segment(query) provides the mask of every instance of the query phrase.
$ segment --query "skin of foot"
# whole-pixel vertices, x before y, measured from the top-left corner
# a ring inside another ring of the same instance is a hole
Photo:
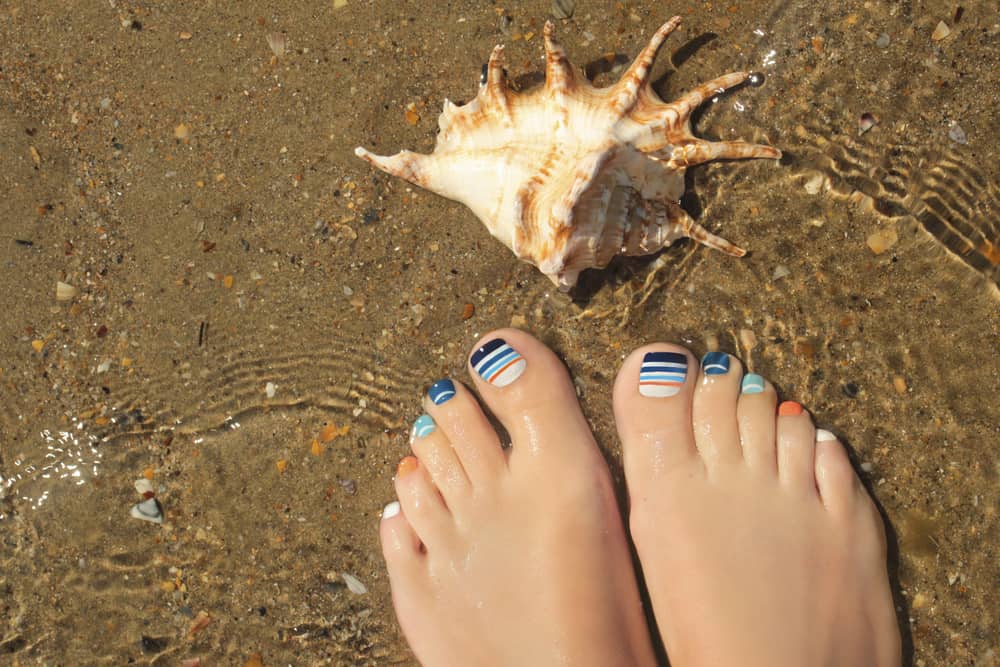
[[[639,349],[625,360],[614,387],[615,416],[622,442],[630,503],[629,522],[658,625],[672,666],[679,667],[706,665],[779,666],[898,666],[901,662],[899,633],[887,574],[884,526],[873,501],[852,469],[843,446],[829,431],[815,429],[811,418],[797,403],[778,403],[774,387],[759,375],[744,373],[739,360],[723,353],[709,353],[700,363],[683,347],[658,344]]]
[[[401,460],[395,480],[398,502],[388,504],[379,529],[396,613],[403,633],[419,661],[426,666],[557,665],[651,665],[655,662],[627,540],[608,470],[579,407],[575,390],[561,362],[545,345],[521,331],[506,329],[490,333],[476,345],[470,359],[470,374],[483,402],[508,432],[512,444],[506,449],[472,394],[456,380],[434,382],[424,399],[424,414],[415,421],[411,443],[412,455]]]

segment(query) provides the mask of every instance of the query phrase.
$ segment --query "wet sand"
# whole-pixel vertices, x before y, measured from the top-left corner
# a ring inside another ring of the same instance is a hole
[[[560,295],[536,269],[518,261],[463,207],[372,170],[351,152],[359,144],[381,153],[432,149],[441,102],[470,100],[492,45],[504,42],[510,76],[528,86],[541,71],[541,30],[552,4],[331,2],[139,3],[25,3],[0,7],[0,189],[6,197],[0,238],[0,664],[174,664],[200,656],[203,664],[410,664],[413,660],[396,628],[375,530],[423,390],[439,376],[466,378],[465,355],[478,334],[509,323],[530,330],[560,352],[621,488],[620,453],[611,418],[610,387],[619,362],[631,348],[656,338],[733,352],[852,445],[857,465],[892,526],[899,617],[913,665],[998,664],[997,448],[1000,443],[1000,306],[996,249],[1000,226],[1000,21],[992,4],[744,3],[583,2],[558,27],[571,58],[609,85],[660,23],[677,13],[686,21],[657,65],[658,90],[666,99],[729,70],[761,70],[766,83],[724,96],[699,115],[697,135],[768,142],[787,153],[783,162],[717,163],[691,170],[684,204],[708,229],[752,251],[741,260],[682,243],[652,262],[632,260],[586,276],[575,295]],[[162,526],[129,517],[140,477],[149,476],[166,516]],[[342,574],[358,578],[367,592],[350,591]],[[942,20],[950,34],[931,38]],[[876,122],[862,133],[863,113]]]

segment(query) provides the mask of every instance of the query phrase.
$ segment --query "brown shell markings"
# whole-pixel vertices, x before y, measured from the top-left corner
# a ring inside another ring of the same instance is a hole
[[[702,84],[669,104],[662,101],[650,86],[651,67],[664,40],[682,21],[676,16],[662,26],[615,85],[598,89],[573,70],[550,22],[544,28],[546,63],[545,86],[521,94],[508,89],[502,63],[503,45],[493,48],[485,81],[474,100],[460,107],[445,100],[434,153],[426,155],[404,151],[389,157],[377,156],[358,146],[355,153],[379,169],[468,206],[496,237],[522,259],[535,265],[563,290],[571,289],[584,269],[604,267],[616,255],[648,255],[684,236],[738,257],[746,252],[699,226],[680,205],[686,167],[718,159],[781,158],[779,149],[738,141],[710,142],[692,135],[690,116],[704,101],[749,79],[749,72],[734,72]]]

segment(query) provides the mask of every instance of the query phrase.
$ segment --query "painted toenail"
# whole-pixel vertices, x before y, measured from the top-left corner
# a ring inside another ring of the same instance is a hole
[[[429,388],[428,395],[431,401],[436,405],[440,405],[446,402],[454,396],[456,392],[454,384],[450,379],[443,379],[436,382]]]
[[[639,393],[644,396],[651,397],[667,397],[675,395],[679,392],[685,381],[688,363],[686,355],[674,352],[649,352],[644,356],[639,375]]]
[[[401,477],[416,470],[418,466],[418,460],[412,456],[407,456],[402,459],[398,465],[397,470],[397,477]]]
[[[381,518],[383,521],[391,518],[399,514],[400,510],[400,505],[399,501],[394,501],[389,503],[384,507]]]
[[[749,373],[742,378],[741,391],[744,394],[755,394],[762,393],[765,388],[765,382],[763,377],[757,374]]]
[[[436,426],[432,418],[426,414],[421,414],[415,421],[411,431],[411,442],[417,438],[423,438],[430,434],[435,430]]]
[[[827,430],[823,429],[816,429],[816,442],[823,442],[836,440],[836,436],[831,432]]]
[[[730,366],[730,360],[729,355],[723,352],[712,351],[705,354],[702,360],[702,368],[706,375],[723,375],[728,373]]]
[[[802,406],[796,402],[792,401],[783,401],[778,408],[778,416],[795,416],[800,415],[804,412]]]
[[[498,338],[486,343],[472,354],[470,363],[483,380],[498,387],[504,387],[515,381],[526,370],[526,360],[512,347],[502,339]]]

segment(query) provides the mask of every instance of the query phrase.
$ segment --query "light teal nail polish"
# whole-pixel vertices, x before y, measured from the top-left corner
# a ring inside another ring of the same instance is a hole
[[[762,393],[765,388],[765,381],[763,377],[757,374],[749,373],[743,377],[741,385],[741,393],[746,394],[753,394]]]
[[[432,418],[426,414],[421,414],[415,421],[411,433],[411,440],[425,437],[433,432],[437,428]]]

